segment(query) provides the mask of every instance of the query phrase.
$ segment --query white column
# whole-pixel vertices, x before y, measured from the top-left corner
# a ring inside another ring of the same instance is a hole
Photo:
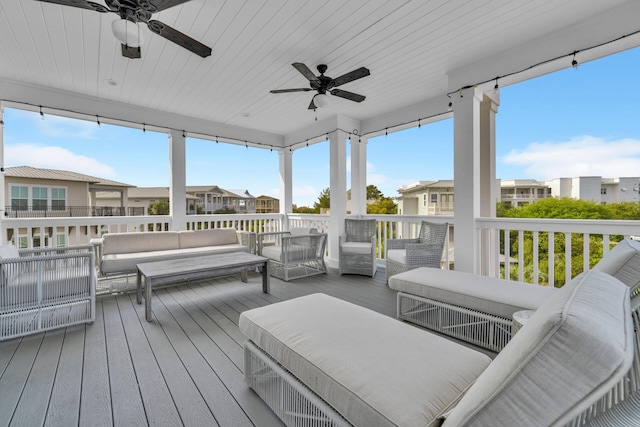
[[[350,138],[351,152],[351,213],[357,215],[365,215],[366,213],[366,148],[368,140],[366,137],[361,137],[354,135]]]
[[[182,131],[171,130],[169,133],[169,163],[170,185],[169,189],[170,197],[170,214],[172,218],[171,230],[185,230],[187,221],[186,214],[186,139]]]
[[[289,229],[287,214],[292,213],[292,156],[293,152],[289,148],[284,148],[279,151],[280,192],[279,212],[285,215],[283,222],[283,228],[285,231]]]
[[[474,219],[480,215],[481,198],[480,183],[480,106],[482,99],[482,93],[476,89],[468,89],[463,91],[463,97],[454,94],[454,185],[455,189],[454,206],[455,227],[454,232],[455,270],[478,274],[479,263],[475,253],[479,246]]]
[[[495,118],[499,104],[499,92],[489,92],[484,94],[480,107],[480,168],[479,172],[480,184],[480,216],[492,218],[496,217],[496,204],[499,200],[499,188],[496,177],[496,171]],[[484,235],[480,243],[481,247],[480,273],[496,277],[498,264],[490,261],[496,259],[499,255],[496,250],[495,234],[491,233],[488,235]]]
[[[338,256],[339,236],[344,233],[344,220],[346,215],[346,141],[348,134],[342,131],[338,130],[330,134],[330,223],[328,236],[329,238],[329,265],[334,268],[338,268]]]
[[[4,140],[4,106],[2,102],[0,102],[0,169],[0,213],[1,211],[0,219],[0,223],[5,217],[6,213],[5,208],[7,205],[6,201],[5,184],[5,177]],[[5,244],[6,235],[2,234],[0,237],[0,244]]]

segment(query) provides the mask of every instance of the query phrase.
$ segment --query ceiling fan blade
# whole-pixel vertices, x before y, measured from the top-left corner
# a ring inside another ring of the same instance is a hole
[[[366,98],[367,97],[361,95],[346,91],[339,89],[334,89],[330,91],[332,95],[353,101],[357,102],[361,102],[365,100]]]
[[[100,4],[84,0],[35,0],[38,1],[45,2],[55,4],[74,7],[88,10],[92,10],[103,13],[111,12],[111,10]]]
[[[293,89],[285,89],[275,90],[271,90],[270,93],[281,93],[298,92],[302,92],[311,91],[314,89],[308,88],[295,88]]]
[[[191,0],[142,0],[138,2],[142,8],[152,13],[158,12],[190,1]]]
[[[311,110],[316,110],[317,108],[317,107],[314,102],[315,97],[315,95],[312,99],[310,104],[309,105],[308,109]]]
[[[333,79],[333,88],[344,84],[370,75],[370,71],[365,67],[361,67],[361,68],[354,70],[339,77]]]
[[[312,71],[303,63],[293,63],[292,66],[298,70],[302,75],[310,81],[319,81],[318,79]]]
[[[121,46],[122,56],[127,58],[134,59],[141,58],[141,51],[140,47],[134,47],[128,46],[124,44],[121,44]]]
[[[157,20],[149,20],[147,23],[150,30],[155,33],[180,46],[204,58],[211,55],[212,51],[211,48],[178,31],[171,27]]]

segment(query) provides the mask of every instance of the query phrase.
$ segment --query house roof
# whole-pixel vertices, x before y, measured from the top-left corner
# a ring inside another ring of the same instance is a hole
[[[328,0],[321,2],[291,0],[274,2],[248,0],[243,2],[192,0],[156,13],[152,17],[214,49],[211,56],[202,58],[141,26],[146,40],[139,59],[125,59],[110,27],[117,15],[39,1],[3,1],[0,10],[0,93],[10,106],[76,117],[130,125],[142,129],[172,129],[208,139],[266,148],[300,146],[325,140],[327,133],[340,129],[368,136],[414,125],[422,117],[422,124],[448,116],[449,92],[455,105],[458,88],[478,86],[482,89],[508,85],[570,66],[574,52],[579,63],[640,45],[640,3],[636,0],[536,0],[520,1]],[[363,66],[370,70],[370,76],[346,83],[340,89],[367,96],[360,104],[331,94],[331,106],[313,112],[307,108],[315,92],[270,94],[272,89],[309,88],[310,82],[291,65],[302,61],[317,76],[316,65],[327,64],[326,76],[335,78]]]
[[[46,180],[84,182],[91,184],[109,187],[120,187],[129,188],[133,187],[132,185],[111,180],[70,171],[49,169],[37,168],[29,166],[20,166],[16,167],[7,167],[5,170],[5,177],[15,177]]]
[[[437,180],[435,181],[420,181],[410,184],[404,185],[399,189],[397,191],[402,194],[417,191],[428,188],[454,188],[454,180]]]
[[[128,189],[128,199],[170,199],[169,187],[134,187]],[[120,193],[105,191],[96,193],[96,198],[103,199],[120,198]],[[189,194],[186,194],[186,199],[191,200],[198,200],[198,198]]]

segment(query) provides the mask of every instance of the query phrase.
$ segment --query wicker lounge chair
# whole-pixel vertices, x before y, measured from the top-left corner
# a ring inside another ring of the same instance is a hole
[[[324,259],[327,234],[317,232],[316,228],[293,228],[289,231],[283,232],[273,232],[259,233],[257,237],[258,249],[258,254],[269,258],[269,274],[286,281],[293,279],[326,273],[326,267]]]
[[[422,221],[420,231],[418,238],[410,239],[388,239],[385,245],[386,277],[387,283],[390,276],[420,267],[427,267],[440,268],[441,264],[444,245],[448,229],[448,223],[438,224],[426,221]]]
[[[341,275],[346,274],[354,274],[374,276],[377,268],[376,261],[376,219],[353,219],[347,218],[345,221],[345,234],[340,236],[339,243],[339,272]]]
[[[77,246],[65,248],[43,248],[18,250],[14,245],[2,245],[0,249],[0,340],[8,339],[80,323],[92,323],[95,318],[95,296],[96,276],[93,247],[89,246]]]

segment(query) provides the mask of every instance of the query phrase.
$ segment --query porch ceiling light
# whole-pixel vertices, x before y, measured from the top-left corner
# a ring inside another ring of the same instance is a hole
[[[112,22],[112,31],[117,40],[124,45],[131,47],[140,47],[144,41],[141,31],[137,23],[124,19],[119,19]]]
[[[314,100],[314,104],[319,108],[325,108],[329,106],[331,102],[330,97],[326,94],[319,94],[315,96]]]

